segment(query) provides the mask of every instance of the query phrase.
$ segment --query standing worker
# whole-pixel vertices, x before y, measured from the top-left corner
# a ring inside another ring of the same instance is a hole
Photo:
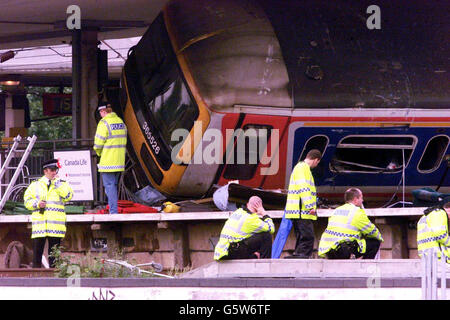
[[[441,258],[441,252],[443,252],[447,263],[450,263],[450,238],[448,230],[448,222],[450,218],[450,201],[443,205],[444,206],[427,208],[424,212],[424,214],[417,223],[417,232],[418,254],[421,258],[425,254],[431,252],[437,252],[438,257]]]
[[[48,245],[49,263],[50,267],[54,267],[54,258],[50,256],[51,250],[54,246],[59,246],[62,238],[64,238],[66,230],[65,221],[66,223],[66,216],[64,208],[64,203],[71,200],[73,196],[73,191],[67,182],[58,178],[57,175],[59,169],[58,160],[54,159],[43,163],[43,168],[44,176],[37,180],[32,182],[26,190],[24,196],[24,203],[27,209],[32,210],[32,236],[31,234],[33,253],[33,268],[40,268],[42,259],[43,252],[46,240],[48,239]]]
[[[265,259],[271,257],[272,241],[272,235],[275,229],[272,219],[265,212],[261,198],[253,195],[249,200],[246,206],[247,210],[240,208],[232,213],[222,229],[219,241],[215,247],[214,260],[241,259]]]
[[[296,236],[296,240],[295,249],[293,255],[285,258],[309,259],[312,255],[314,244],[314,230],[313,221],[317,220],[317,215],[316,211],[317,207],[316,194],[316,190],[313,176],[310,170],[318,166],[322,156],[320,150],[314,149],[308,152],[304,161],[300,161],[294,168],[291,174],[285,210],[285,218],[291,220],[294,227],[294,231]]]
[[[332,215],[328,221],[328,225],[321,238],[319,245],[319,256],[331,259],[350,259],[353,254],[355,258],[363,257],[363,259],[374,259],[383,240],[381,234],[377,228],[368,218],[363,208],[363,195],[360,189],[355,188],[351,188],[346,191],[344,196],[346,203],[334,210]]]
[[[93,147],[96,153],[100,158],[98,165],[98,171],[101,173],[106,195],[108,196],[109,214],[118,214],[118,192],[117,188],[120,175],[125,169],[125,159],[127,139],[127,130],[126,126],[120,117],[113,111],[109,103],[103,103],[97,108],[102,118],[99,122],[97,128]]]

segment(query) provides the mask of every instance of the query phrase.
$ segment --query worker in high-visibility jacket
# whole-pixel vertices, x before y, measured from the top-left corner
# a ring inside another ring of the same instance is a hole
[[[127,138],[127,130],[126,126],[120,117],[113,111],[109,103],[103,103],[99,105],[98,110],[102,118],[99,122],[97,128],[94,141],[94,149],[96,153],[100,158],[98,165],[98,170],[101,174],[106,194],[108,198],[109,214],[118,214],[118,192],[117,188],[120,175],[125,169],[125,162]]]
[[[332,216],[329,218],[327,227],[320,239],[318,253],[319,257],[325,257],[329,259],[350,259],[353,254],[355,258],[363,257],[363,259],[374,259],[377,254],[383,239],[381,234],[377,227],[369,220],[363,208],[363,195],[360,189],[355,188],[351,188],[346,191],[344,196],[346,203],[334,210]]]
[[[417,227],[417,233],[418,255],[421,257],[428,253],[436,252],[440,260],[443,252],[447,263],[450,263],[450,238],[448,229],[450,216],[450,202],[448,202],[440,207],[432,207],[425,210],[423,215],[418,222]]]
[[[50,255],[51,251],[54,246],[59,246],[62,238],[64,238],[66,231],[66,216],[64,208],[64,204],[72,199],[73,195],[73,190],[67,182],[57,177],[59,167],[58,160],[53,159],[43,163],[43,168],[44,176],[37,180],[32,182],[26,190],[24,196],[24,203],[27,209],[32,210],[31,220],[32,222],[32,234],[31,234],[33,253],[33,268],[40,268],[41,264],[44,247],[47,239],[48,245],[49,263],[50,267],[54,267],[54,257]]]
[[[214,256],[214,260],[240,259],[265,259],[271,257],[272,241],[272,235],[275,230],[274,224],[272,220],[267,214],[263,207],[262,200],[256,196],[252,196],[246,205],[246,209],[240,208],[232,213],[222,229],[219,240],[215,248]]]
[[[311,169],[316,168],[321,159],[322,155],[319,150],[313,149],[308,152],[304,161],[300,161],[294,168],[291,174],[288,190],[287,200],[284,214],[286,219],[291,219],[296,237],[296,241],[294,253],[286,258],[293,258],[306,259],[311,257],[314,245],[314,228],[313,221],[317,220],[317,200],[316,189]]]

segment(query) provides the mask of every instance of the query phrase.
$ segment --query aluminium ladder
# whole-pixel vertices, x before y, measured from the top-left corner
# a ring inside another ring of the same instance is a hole
[[[19,135],[13,139],[14,142],[9,152],[1,169],[0,174],[0,181],[1,183],[3,177],[7,170],[15,170],[15,171],[9,183],[7,184],[0,184],[0,187],[7,186],[6,190],[2,196],[0,203],[0,214],[16,182],[33,147],[37,139],[38,138],[34,135],[31,137],[27,137],[28,144],[26,149],[18,149],[19,144],[23,138]],[[9,166],[12,159],[14,158],[15,154],[20,152],[24,153],[17,167],[11,167]]]

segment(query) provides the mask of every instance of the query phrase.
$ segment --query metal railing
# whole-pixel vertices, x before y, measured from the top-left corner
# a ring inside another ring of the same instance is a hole
[[[441,258],[439,259],[438,255],[438,251],[432,250],[428,252],[424,253],[421,259],[422,261],[422,299],[425,300],[438,300],[436,299],[446,300],[446,292],[447,268],[446,257],[444,253],[440,251]],[[439,297],[438,293],[438,280],[439,276],[441,281],[441,293]],[[440,270],[440,276],[438,275]]]
[[[98,201],[103,202],[105,199],[102,183],[98,176],[96,162],[97,164],[97,157],[93,149],[93,143],[94,139],[71,139],[49,140],[37,140],[32,151],[26,162],[21,174],[17,180],[16,185],[27,185],[33,180],[42,176],[42,164],[46,161],[54,158],[54,152],[57,151],[80,150],[91,150],[91,161],[94,192],[94,202]],[[14,141],[1,143],[0,148],[0,165],[4,161]],[[19,155],[10,162],[15,167],[20,161],[20,155]],[[8,174],[5,175],[0,183],[7,183],[10,178]],[[0,190],[0,196],[2,195],[5,189],[3,186]]]

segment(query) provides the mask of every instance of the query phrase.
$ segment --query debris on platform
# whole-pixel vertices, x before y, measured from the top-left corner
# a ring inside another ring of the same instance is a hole
[[[31,215],[32,211],[27,209],[23,203],[21,202],[12,201],[8,200],[9,201],[6,201],[5,205],[1,213],[5,215]],[[79,205],[65,205],[64,209],[66,214],[81,214],[85,213],[85,206]]]
[[[213,201],[213,198],[206,198],[202,199],[192,200],[188,200],[180,201],[175,203],[179,208],[178,212],[208,212],[219,211],[215,205]]]
[[[118,213],[121,214],[142,213],[157,213],[158,211],[156,208],[144,205],[127,200],[119,200],[118,203]],[[86,212],[86,214],[109,214],[109,205],[107,205],[105,209],[100,209],[95,212]]]
[[[9,215],[31,215],[32,211],[28,210],[23,203],[20,202],[10,201],[9,200],[5,202],[5,205],[2,211],[2,214]]]
[[[85,206],[79,205],[65,205],[64,208],[66,214],[83,214],[85,211]]]
[[[266,209],[277,210],[283,210],[286,204],[287,194],[281,190],[274,191],[248,187],[237,183],[230,183],[225,186],[220,187],[214,192],[213,197],[215,205],[222,211],[234,211],[238,207],[247,203],[248,199],[252,196],[257,196],[261,198]]]
[[[424,188],[416,189],[412,191],[413,199],[413,206],[418,207],[429,207],[438,205],[442,205],[449,201],[450,201],[450,193],[445,194],[445,193],[438,192],[432,188],[426,187]]]
[[[140,190],[136,192],[135,191],[135,195],[139,200],[143,201],[143,204],[153,205],[165,200],[167,198],[157,190],[153,188],[150,186],[146,186]]]

